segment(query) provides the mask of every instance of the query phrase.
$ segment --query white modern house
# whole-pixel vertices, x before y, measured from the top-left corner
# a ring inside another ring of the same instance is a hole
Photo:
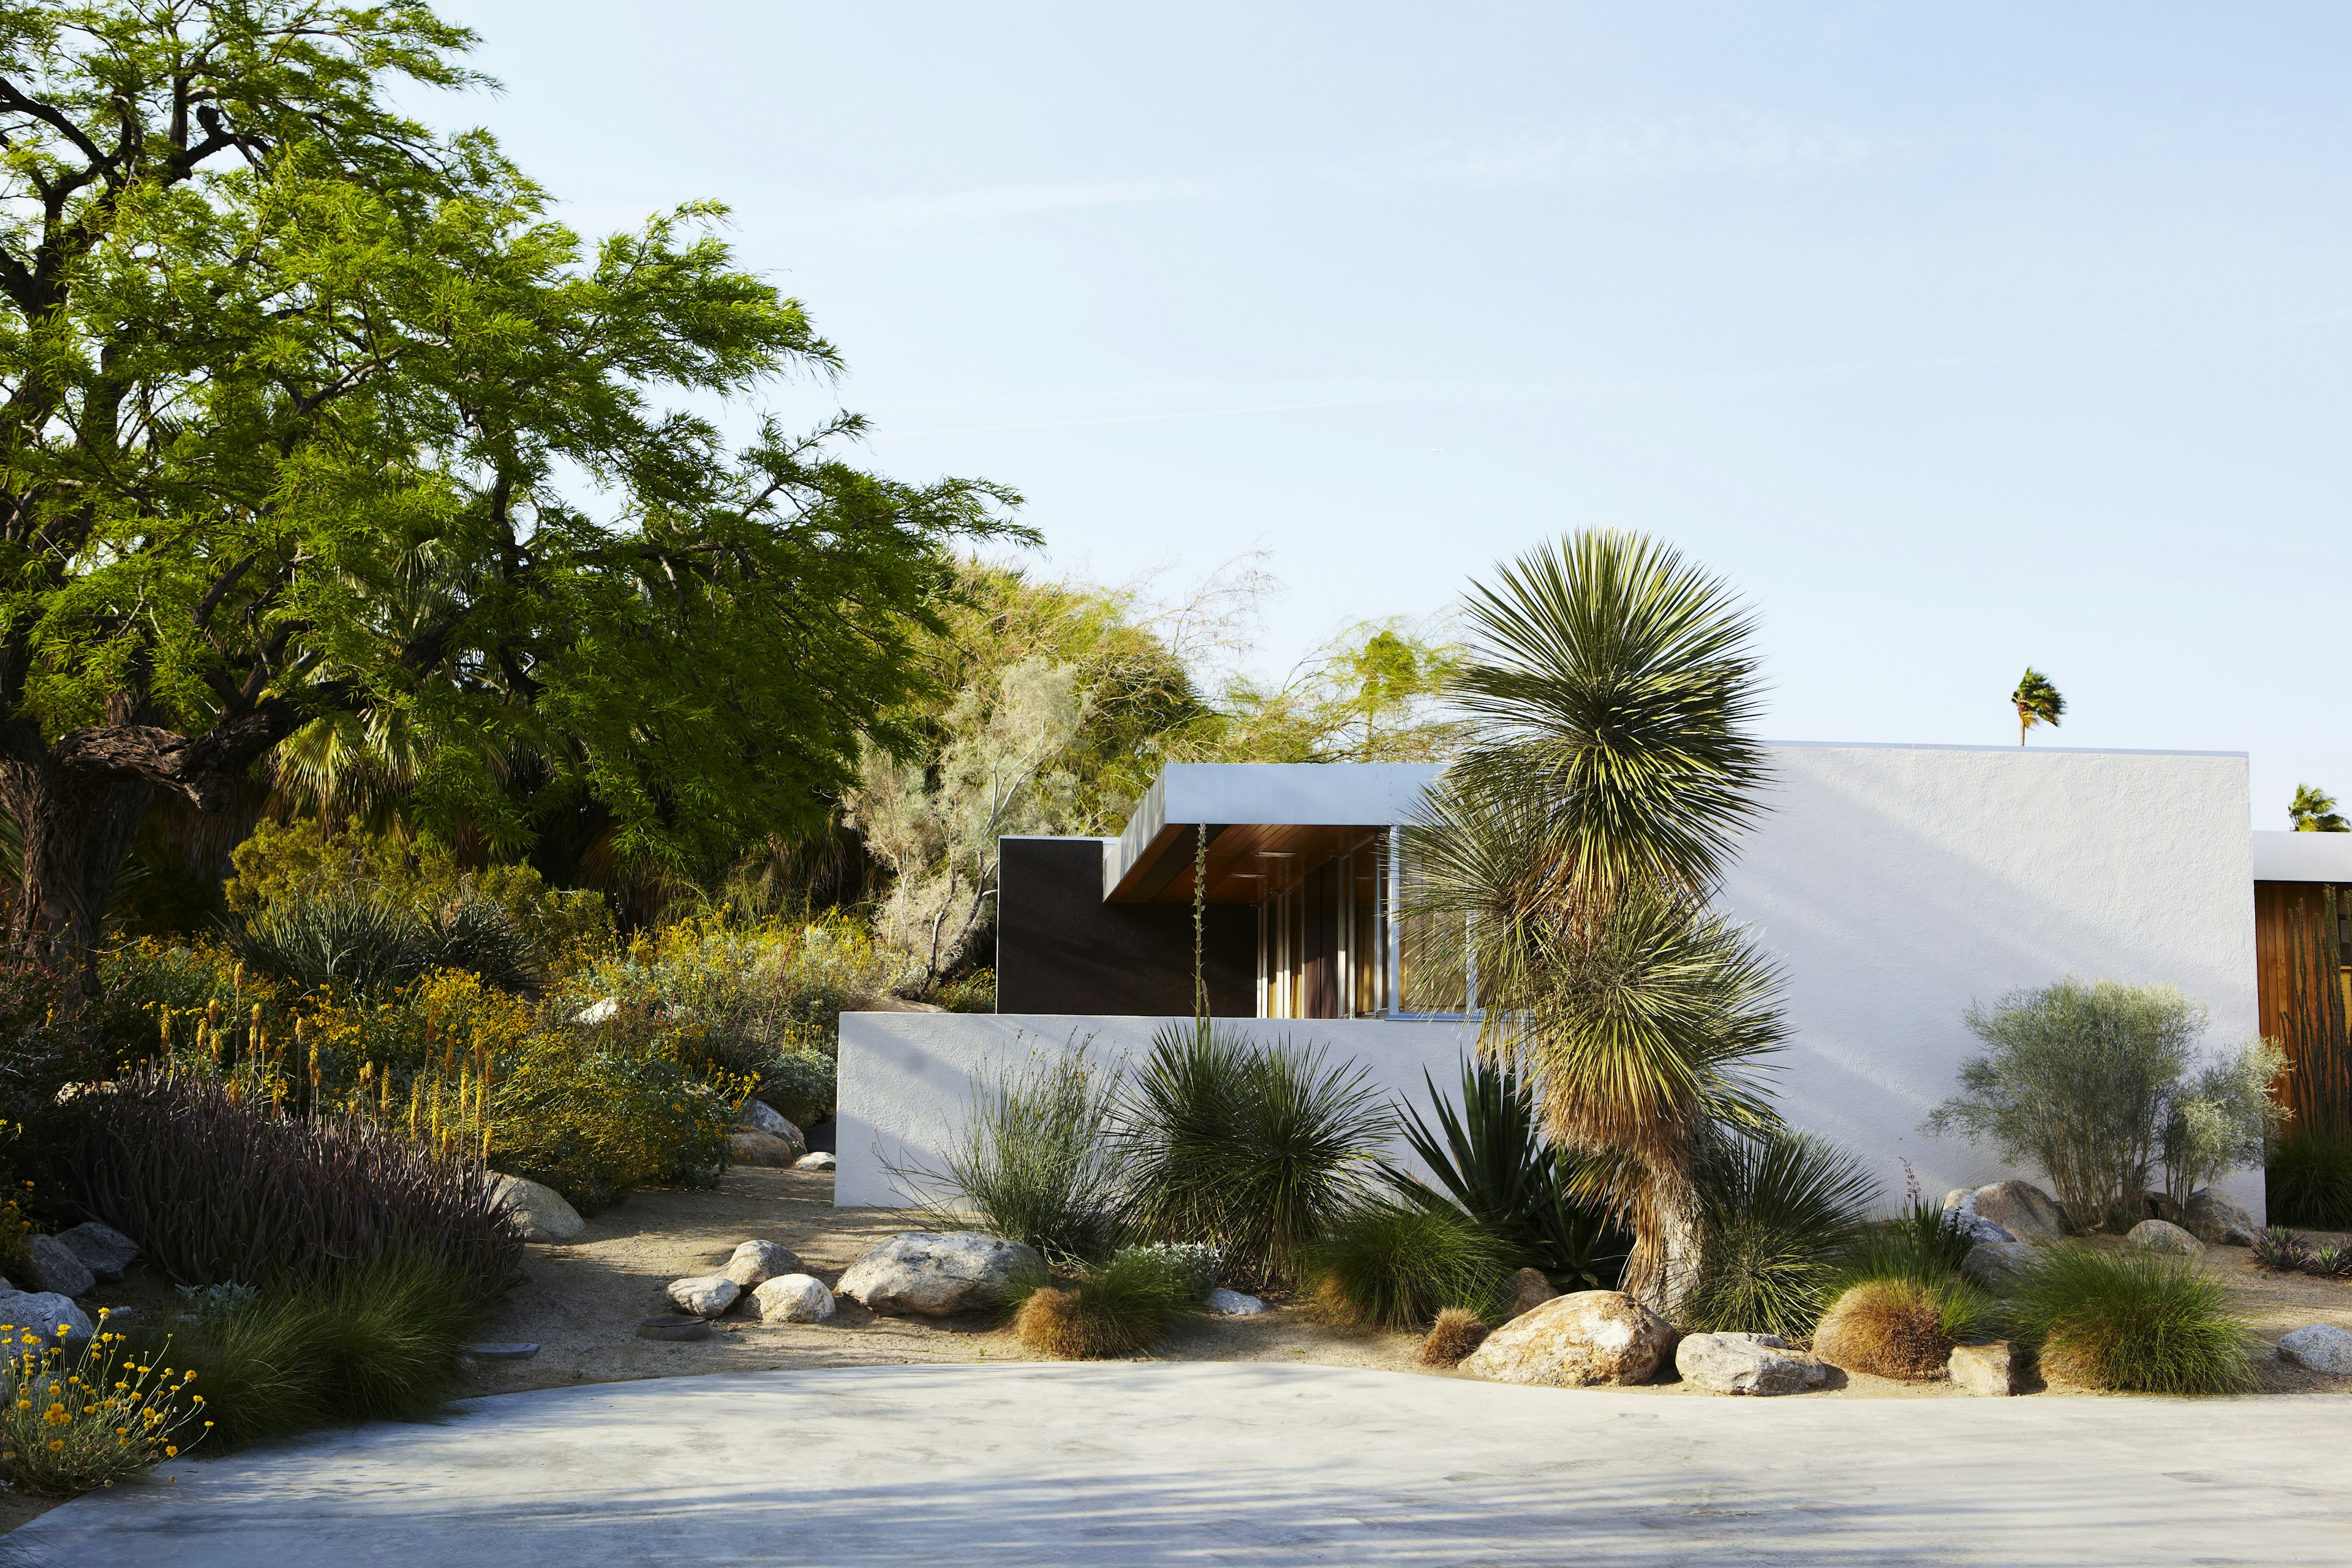
[[[1787,1120],[1855,1150],[1895,1194],[1906,1162],[1929,1194],[2007,1175],[1989,1152],[1917,1131],[1976,1044],[1962,1022],[1968,1007],[2067,976],[2176,984],[2208,1005],[2215,1052],[2281,1028],[2275,952],[2257,955],[2257,880],[2263,882],[2265,950],[2284,941],[2284,909],[2352,878],[2352,835],[2252,834],[2244,754],[1790,743],[1770,746],[1769,810],[1744,838],[1719,900],[1781,966],[1791,1037],[1772,1083]],[[1419,1012],[1392,923],[1398,833],[1434,771],[1412,765],[1172,765],[1153,786],[1118,838],[1030,838],[1004,842],[996,1015],[845,1014],[841,1033],[837,1205],[899,1204],[887,1168],[928,1165],[965,1114],[978,1075],[1084,1043],[1104,1062],[1141,1052],[1156,1028],[1193,1011],[1193,879],[1205,839],[1203,964],[1211,1011],[1265,1037],[1315,1042],[1363,1063],[1398,1100],[1423,1105],[1423,1071],[1449,1087],[1473,1029],[1461,1016]],[[2222,1184],[2259,1216],[2263,1179],[2253,1171]]]

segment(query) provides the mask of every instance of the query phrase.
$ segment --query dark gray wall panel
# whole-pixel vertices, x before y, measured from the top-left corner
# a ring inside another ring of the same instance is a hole
[[[1192,908],[1188,904],[1105,903],[1102,898],[1103,845],[1093,839],[1009,838],[1003,840],[997,937],[997,1005],[1002,1013],[1181,1015],[1192,1012]],[[1222,1017],[1255,1016],[1256,919],[1254,906],[1210,905],[1205,913],[1204,966],[1212,1013]]]

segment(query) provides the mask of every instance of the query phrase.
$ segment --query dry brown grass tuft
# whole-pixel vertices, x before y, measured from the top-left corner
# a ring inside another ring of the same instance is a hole
[[[1475,1350],[1488,1335],[1488,1327],[1474,1313],[1461,1308],[1446,1308],[1439,1313],[1417,1356],[1422,1364],[1439,1367],[1454,1367]]]
[[[1944,1375],[1954,1342],[1944,1331],[1944,1308],[1933,1293],[1914,1280],[1882,1279],[1858,1283],[1841,1295],[1817,1327],[1811,1346],[1817,1357],[1847,1370],[1903,1381],[1930,1381]]]
[[[1046,1286],[1032,1291],[1017,1310],[1012,1322],[1017,1338],[1024,1346],[1035,1352],[1063,1359],[1089,1359],[1102,1352],[1095,1347],[1096,1335],[1076,1290]]]

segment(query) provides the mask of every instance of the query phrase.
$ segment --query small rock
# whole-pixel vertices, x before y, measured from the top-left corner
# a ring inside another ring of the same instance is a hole
[[[1665,1361],[1676,1338],[1672,1325],[1624,1292],[1594,1290],[1559,1296],[1500,1328],[1461,1364],[1465,1372],[1491,1381],[1566,1387],[1607,1384],[1631,1384],[1647,1382]]]
[[[56,1240],[71,1251],[100,1281],[120,1280],[125,1268],[138,1257],[139,1247],[131,1238],[98,1222],[86,1222],[57,1234]]]
[[[667,1289],[667,1299],[683,1312],[707,1318],[720,1316],[732,1305],[742,1289],[724,1274],[682,1279],[672,1281]]]
[[[2019,1238],[2003,1226],[1975,1212],[1965,1204],[1960,1207],[1948,1212],[1953,1227],[1966,1235],[1975,1243],[1999,1243],[2016,1242]]]
[[[535,1342],[485,1342],[471,1344],[466,1347],[466,1352],[478,1360],[522,1360],[535,1356],[541,1347]]]
[[[878,1313],[944,1316],[996,1305],[1017,1273],[1044,1273],[1044,1261],[1033,1248],[1016,1242],[973,1233],[919,1233],[894,1236],[860,1258],[841,1277],[835,1290]]]
[[[2145,1248],[2172,1252],[2201,1258],[2203,1251],[2202,1245],[2181,1226],[2161,1219],[2149,1219],[2134,1226],[2125,1238],[2127,1244]]]
[[[2352,1332],[2332,1324],[2312,1324],[2287,1333],[2279,1340],[2277,1348],[2280,1358],[2312,1371],[2336,1376],[2352,1376]]]
[[[520,1178],[491,1173],[490,1203],[493,1208],[503,1210],[514,1217],[527,1241],[543,1243],[569,1241],[583,1234],[585,1221],[560,1194],[541,1184]]]
[[[91,1318],[68,1298],[58,1293],[12,1291],[0,1295],[0,1352],[22,1348],[21,1335],[30,1333],[45,1345],[86,1339],[94,1331]],[[61,1337],[57,1331],[61,1324],[68,1331]],[[12,1342],[6,1342],[4,1336],[16,1336]]]
[[[2032,1184],[2019,1180],[2008,1180],[1975,1189],[1966,1210],[2007,1230],[2014,1238],[2028,1241],[2057,1238],[2066,1234],[2063,1212],[2056,1201]]]
[[[738,1128],[729,1135],[730,1162],[739,1165],[780,1168],[791,1166],[801,1155],[801,1147],[770,1132],[754,1129]]]
[[[793,1163],[793,1168],[807,1171],[831,1171],[836,1168],[837,1162],[834,1153],[822,1151],[807,1153]]]
[[[1769,1396],[1798,1393],[1822,1381],[1826,1371],[1810,1358],[1790,1352],[1778,1336],[1749,1333],[1697,1333],[1684,1336],[1675,1349],[1675,1365],[1685,1382],[1702,1391],[1717,1394]]]
[[[751,1240],[738,1245],[721,1273],[741,1289],[750,1290],[774,1278],[800,1273],[801,1259],[789,1248],[770,1241]]]
[[[2026,1383],[2025,1359],[2011,1342],[2005,1341],[1981,1344],[1955,1345],[1948,1361],[1948,1373],[1953,1383],[1969,1394],[1988,1396],[2011,1396],[2021,1392]]]
[[[1997,1289],[2016,1279],[2033,1265],[2037,1258],[2037,1251],[2032,1244],[2021,1241],[1979,1243],[1971,1247],[1962,1264],[1963,1272],[1980,1284]]]
[[[97,1283],[92,1272],[73,1251],[53,1236],[33,1235],[24,1244],[28,1277],[37,1292],[49,1292],[70,1298],[84,1295]]]
[[[836,1310],[834,1295],[821,1281],[807,1274],[791,1273],[768,1279],[752,1292],[762,1322],[813,1323],[829,1319]]]
[[[572,1021],[575,1025],[591,1026],[604,1024],[618,1015],[619,1004],[616,998],[607,997],[593,1003],[573,1016]]]
[[[2197,1189],[2184,1205],[2184,1226],[2206,1241],[2225,1245],[2252,1245],[2259,1229],[2250,1212],[2225,1194],[2209,1188]]]
[[[1517,1318],[1560,1294],[1541,1271],[1532,1268],[1521,1268],[1511,1276],[1507,1318]]]
[[[1208,1292],[1204,1303],[1207,1310],[1217,1315],[1238,1316],[1259,1315],[1268,1310],[1265,1302],[1259,1298],[1223,1288],[1214,1288]]]

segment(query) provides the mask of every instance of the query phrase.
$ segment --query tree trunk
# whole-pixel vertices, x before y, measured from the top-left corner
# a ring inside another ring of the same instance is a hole
[[[153,790],[148,783],[68,773],[46,758],[36,763],[20,762],[0,773],[0,802],[16,826],[21,842],[18,895],[10,915],[14,945],[47,962],[87,966],[101,934],[104,911],[121,868],[146,813]]]

